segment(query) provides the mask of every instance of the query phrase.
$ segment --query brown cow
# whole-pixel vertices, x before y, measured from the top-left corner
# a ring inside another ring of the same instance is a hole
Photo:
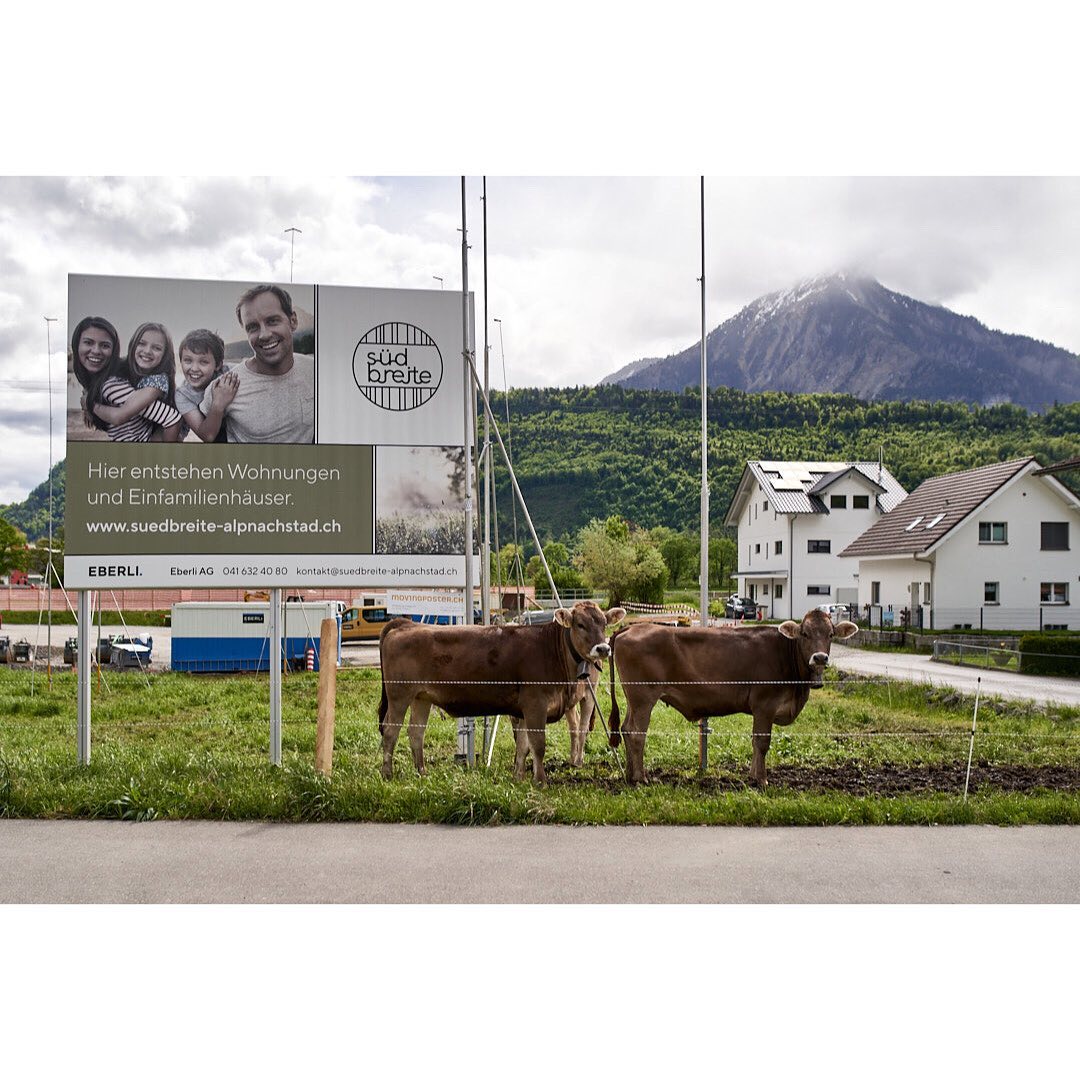
[[[744,712],[753,716],[751,782],[766,785],[765,757],[770,744],[773,724],[792,724],[808,700],[810,688],[821,688],[832,639],[846,639],[859,630],[852,622],[833,623],[826,613],[813,609],[798,623],[790,620],[778,625],[712,628],[686,628],[637,624],[612,636],[612,685],[611,746],[619,745],[619,706],[613,689],[616,666],[626,696],[627,714],[623,730],[626,743],[628,781],[634,783],[644,780],[644,746],[653,708],[661,700],[692,721]]]
[[[605,628],[626,616],[620,607],[604,612],[590,600],[557,610],[553,622],[534,626],[424,626],[403,618],[389,621],[381,633],[382,695],[379,708],[379,730],[382,735],[383,777],[392,777],[393,753],[407,709],[411,709],[409,720],[409,738],[416,770],[424,774],[423,743],[430,706],[436,705],[453,716],[509,715],[513,721],[516,749],[514,777],[524,779],[526,752],[532,751],[534,781],[545,784],[544,761],[547,723],[554,722],[578,704],[587,691],[585,682],[596,664],[611,654]]]

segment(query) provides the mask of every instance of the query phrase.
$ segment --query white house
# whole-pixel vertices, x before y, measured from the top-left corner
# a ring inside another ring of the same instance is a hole
[[[738,527],[738,590],[765,606],[769,618],[801,618],[807,610],[824,603],[856,603],[858,597],[857,566],[838,557],[841,551],[905,498],[907,492],[879,462],[804,462],[748,461],[724,520],[726,525]]]
[[[928,479],[892,510],[840,552],[842,560],[858,567],[859,603],[891,608],[897,622],[903,609],[914,612],[913,621],[933,628],[1041,629],[1080,629],[1077,605],[1080,576],[1080,499],[1030,457]]]

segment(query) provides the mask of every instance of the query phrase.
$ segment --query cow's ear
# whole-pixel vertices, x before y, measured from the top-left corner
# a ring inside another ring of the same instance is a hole
[[[798,623],[789,620],[780,624],[777,629],[780,634],[792,640],[796,639],[800,628]]]
[[[570,609],[560,608],[554,612],[554,621],[564,627],[570,627],[572,624],[572,613]]]
[[[842,640],[849,638],[858,632],[859,628],[856,624],[850,621],[842,621],[834,626],[832,636],[837,639]]]
[[[609,609],[606,613],[606,621],[607,625],[622,621],[626,616],[626,609],[619,607]]]

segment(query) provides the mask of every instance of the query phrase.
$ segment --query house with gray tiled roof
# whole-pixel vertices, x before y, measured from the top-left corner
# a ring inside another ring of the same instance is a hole
[[[915,623],[940,629],[963,627],[1017,630],[1047,628],[1080,629],[1080,499],[1031,457],[930,478],[840,552],[840,558],[856,567],[860,608],[870,605],[894,612],[895,622],[906,608]]]
[[[857,565],[838,558],[841,551],[905,498],[907,492],[880,462],[760,461],[748,461],[725,517],[725,524],[738,527],[738,591],[755,599],[769,618],[801,618],[807,611],[825,603],[856,604],[858,597]]]

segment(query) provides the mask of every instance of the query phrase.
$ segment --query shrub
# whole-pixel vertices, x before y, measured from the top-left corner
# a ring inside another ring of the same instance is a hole
[[[1063,637],[1046,633],[1024,635],[1020,642],[1021,659],[1020,664],[1021,672],[1029,674],[1080,676],[1080,636]]]

